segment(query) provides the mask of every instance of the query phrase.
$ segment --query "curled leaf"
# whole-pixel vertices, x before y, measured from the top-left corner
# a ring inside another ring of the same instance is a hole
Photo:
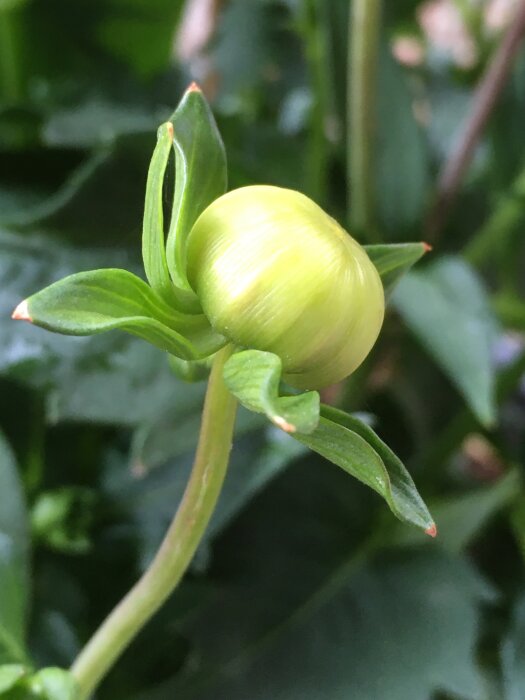
[[[313,391],[291,396],[279,396],[279,383],[281,378],[282,366],[280,358],[272,353],[254,350],[247,350],[234,354],[226,363],[224,369],[224,380],[229,389],[246,408],[255,412],[265,414],[276,425],[286,432],[293,433],[309,433],[316,429],[319,419],[319,394]]]

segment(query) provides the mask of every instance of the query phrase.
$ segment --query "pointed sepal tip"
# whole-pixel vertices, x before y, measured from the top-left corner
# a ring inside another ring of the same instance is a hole
[[[288,433],[294,433],[297,431],[297,427],[287,421],[281,416],[276,415],[272,417],[272,422],[285,432]]]
[[[198,84],[194,81],[192,81],[186,90],[187,93],[194,92],[202,93],[202,90]]]
[[[12,319],[17,320],[23,320],[27,321],[32,322],[32,319],[29,313],[28,304],[27,300],[23,300],[15,309],[12,314]]]
[[[437,528],[435,523],[433,523],[430,527],[425,530],[425,534],[426,534],[434,539],[437,535]]]

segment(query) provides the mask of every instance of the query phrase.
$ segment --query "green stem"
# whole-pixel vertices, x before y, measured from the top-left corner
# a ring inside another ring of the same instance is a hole
[[[222,372],[225,363],[232,351],[229,345],[217,354],[213,365],[204,406],[200,436],[192,472],[179,508],[159,550],[148,570],[104,622],[77,658],[71,669],[79,687],[78,700],[87,700],[117,659],[144,625],[164,603],[180,581],[191,561],[204,533],[214,509],[225,477],[231,446],[237,403],[224,384]]]
[[[377,240],[377,234],[373,229],[373,182],[372,178],[373,160],[373,146],[376,118],[375,111],[376,81],[381,14],[381,0],[353,0],[349,20],[349,40],[347,106],[347,178],[349,213],[349,223],[353,233],[362,233],[370,240]]]
[[[323,13],[323,5],[319,6],[319,0],[304,0],[302,7],[302,30],[313,99],[310,122],[306,175],[307,179],[306,188],[310,197],[320,203],[326,203],[328,165],[329,157],[326,125],[330,110],[329,99],[328,71],[327,67],[328,55],[326,18]]]
[[[11,8],[4,10],[0,10],[0,88],[4,95],[4,99],[13,103],[20,98],[22,91],[22,80],[20,72],[20,60],[21,56],[20,45],[20,14],[18,8]]]

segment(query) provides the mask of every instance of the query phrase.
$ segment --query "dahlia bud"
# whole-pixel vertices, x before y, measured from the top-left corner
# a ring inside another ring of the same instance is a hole
[[[317,389],[339,381],[355,370],[369,353],[379,333],[384,315],[384,292],[378,272],[362,247],[313,201],[296,191],[270,186],[248,186],[229,192],[213,202],[197,219],[187,239],[187,275],[213,328],[239,346],[272,352],[282,358],[284,379],[295,388]]]

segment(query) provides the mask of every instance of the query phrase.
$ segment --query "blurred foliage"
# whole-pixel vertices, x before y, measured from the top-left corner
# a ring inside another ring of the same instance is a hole
[[[180,499],[196,439],[203,386],[179,381],[162,352],[118,333],[92,338],[65,338],[10,320],[10,312],[22,298],[71,272],[101,267],[138,268],[144,185],[158,124],[168,117],[190,79],[199,79],[211,100],[228,151],[230,188],[250,183],[285,185],[306,192],[343,223],[347,219],[346,144],[347,0],[235,0],[207,3],[207,21],[192,19],[181,0],[0,0],[0,581],[0,662],[10,664],[0,677],[2,698],[28,697],[30,682],[37,697],[70,697],[69,679],[52,668],[44,680],[28,675],[30,666],[67,667],[94,629],[148,563]],[[237,700],[337,700],[520,700],[525,698],[525,495],[522,478],[525,461],[525,304],[524,169],[525,51],[522,47],[449,220],[432,252],[396,290],[382,336],[367,363],[330,397],[343,408],[370,412],[379,435],[408,462],[422,494],[433,507],[442,536],[432,542],[398,524],[375,495],[256,416],[241,413],[232,463],[217,515],[182,587],[125,654],[97,695],[98,700]],[[384,242],[422,240],[438,172],[452,150],[474,88],[500,36],[482,28],[487,3],[462,3],[477,52],[474,64],[463,68],[427,37],[419,22],[423,1],[385,2],[376,107],[374,181],[376,224]],[[402,65],[391,53],[397,39],[416,40],[424,53],[417,65]]]

